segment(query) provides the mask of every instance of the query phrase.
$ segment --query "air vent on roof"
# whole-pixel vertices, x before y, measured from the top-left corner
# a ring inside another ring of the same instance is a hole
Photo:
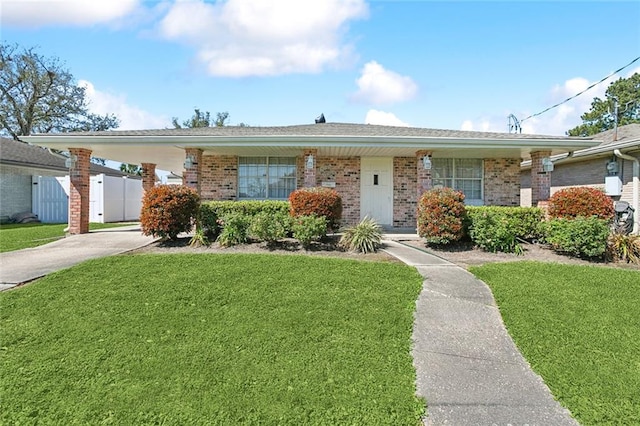
[[[317,124],[321,123],[325,123],[326,122],[323,112],[320,116],[315,119],[315,123]]]

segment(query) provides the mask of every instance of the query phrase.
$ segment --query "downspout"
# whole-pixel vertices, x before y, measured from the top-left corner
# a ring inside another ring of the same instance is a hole
[[[640,161],[635,157],[625,154],[621,153],[620,149],[615,149],[614,154],[618,157],[622,159],[628,160],[633,162],[633,178],[632,189],[633,193],[632,202],[632,206],[634,210],[634,218],[633,233],[638,235],[640,224],[640,209],[639,202],[640,180]]]

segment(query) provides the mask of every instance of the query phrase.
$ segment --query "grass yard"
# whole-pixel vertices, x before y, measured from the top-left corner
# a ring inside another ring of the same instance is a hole
[[[50,275],[30,285],[0,295],[0,424],[168,424],[172,425],[247,424],[299,425],[303,424],[418,425],[426,403],[415,396],[415,373],[410,352],[413,315],[422,280],[416,270],[406,265],[299,256],[206,254],[157,255],[119,255],[92,261]]]
[[[471,272],[489,285],[499,306],[505,323],[516,344],[536,372],[541,375],[557,399],[584,425],[621,424],[640,424],[640,272],[600,267],[527,262],[491,264],[471,268]]]
[[[48,243],[64,237],[64,230],[68,224],[51,224],[29,223],[27,224],[4,224],[0,225],[0,252],[11,251],[34,247]],[[90,223],[90,230],[102,229],[129,225],[132,223]]]

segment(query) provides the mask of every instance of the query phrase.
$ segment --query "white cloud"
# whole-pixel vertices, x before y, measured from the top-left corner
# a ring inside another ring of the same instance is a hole
[[[325,0],[312,3],[296,0],[273,0],[267,1],[245,0],[230,0],[223,2],[209,3],[202,0],[178,0],[171,7],[159,26],[160,34],[168,39],[184,42],[197,48],[197,58],[206,65],[210,75],[237,77],[278,75],[294,73],[317,73],[329,66],[339,66],[350,57],[352,48],[341,40],[349,21],[365,18],[369,12],[365,0]]]
[[[542,107],[540,111],[521,111],[515,114],[521,121],[522,133],[529,134],[540,134],[564,136],[568,130],[582,123],[581,115],[590,110],[592,101],[596,96],[604,100],[606,90],[610,84],[618,79],[621,75],[614,75],[591,89],[585,90],[594,83],[584,78],[580,77],[569,79],[561,84],[557,84],[550,89],[544,103],[550,107],[559,104],[555,108],[534,117],[528,118],[533,114],[546,109]],[[490,131],[507,132],[507,113],[503,116],[482,117],[472,120],[466,119],[461,126],[462,130]],[[585,92],[577,97],[566,102],[565,100],[583,91]],[[630,72],[625,78],[629,77],[635,72],[639,72],[640,68]]]
[[[111,22],[122,18],[131,13],[139,6],[141,0],[5,0],[0,0],[0,7],[2,11],[2,25],[14,26],[37,27],[55,25],[89,26],[96,24]]]
[[[397,117],[392,113],[372,109],[367,112],[365,120],[365,124],[386,125],[391,126],[408,127],[411,125],[405,122],[404,122]]]
[[[89,102],[89,110],[94,113],[102,115],[107,114],[114,114],[119,118],[120,122],[119,130],[127,130],[156,129],[168,127],[172,121],[166,117],[156,116],[135,106],[130,105],[126,103],[126,97],[123,95],[117,95],[97,90],[91,82],[84,80],[79,80],[78,85],[85,88],[85,93],[86,97]]]
[[[389,104],[405,101],[414,97],[418,89],[416,84],[411,78],[386,69],[381,65],[375,61],[370,61],[363,67],[361,76],[356,80],[359,90],[352,96],[356,100],[376,105]]]

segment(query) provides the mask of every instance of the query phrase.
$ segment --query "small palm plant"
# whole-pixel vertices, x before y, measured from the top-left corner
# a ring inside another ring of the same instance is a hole
[[[366,253],[372,253],[377,251],[381,244],[382,234],[382,229],[373,219],[365,217],[359,224],[354,227],[349,228],[345,230],[338,245],[345,249],[351,251]]]

